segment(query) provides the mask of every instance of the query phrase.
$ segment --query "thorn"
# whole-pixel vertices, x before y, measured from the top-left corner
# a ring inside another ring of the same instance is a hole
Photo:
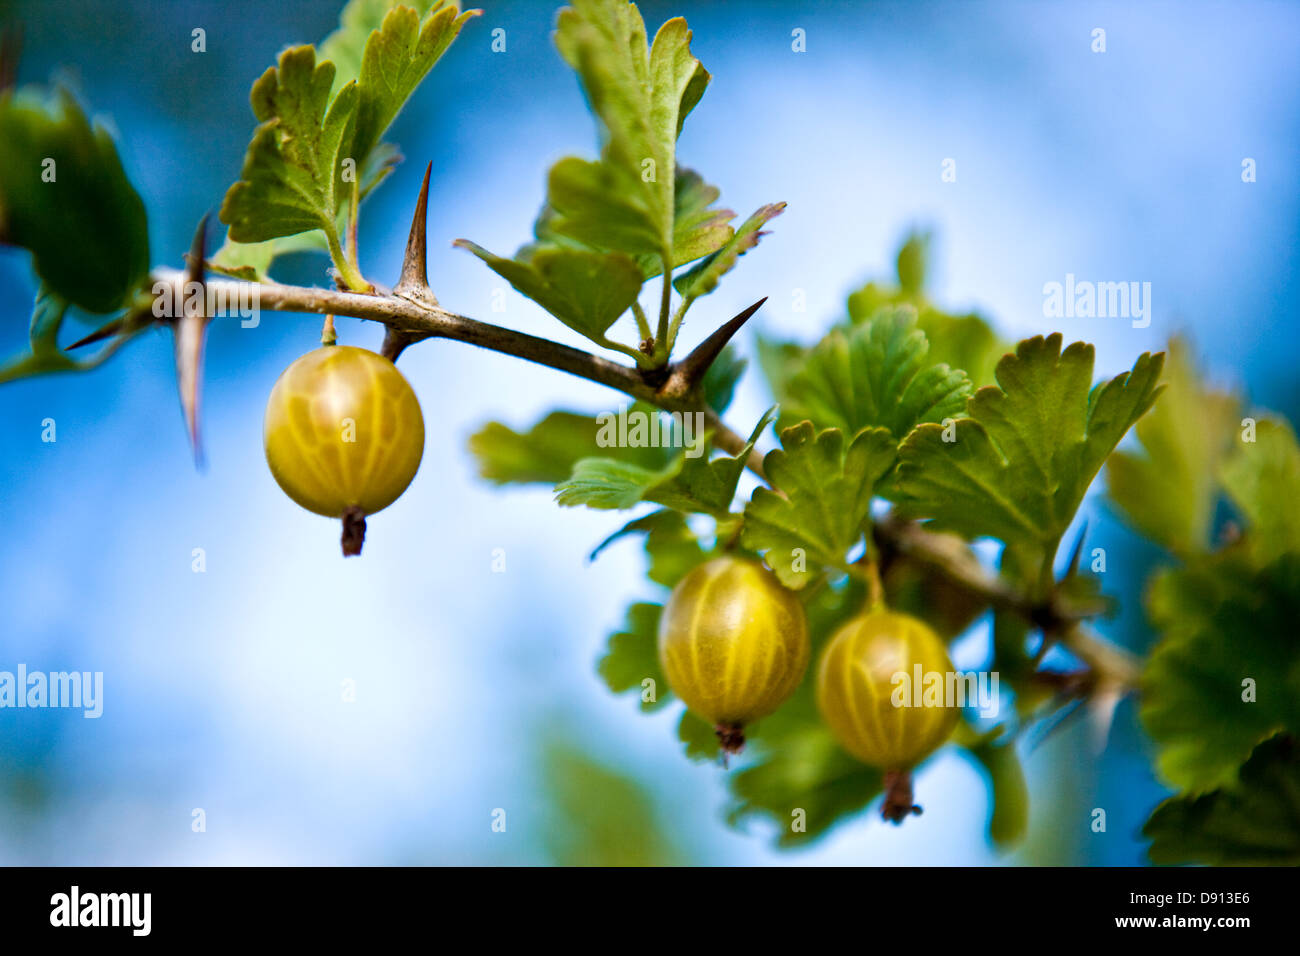
[[[690,392],[701,382],[709,368],[728,342],[749,318],[753,316],[766,301],[766,296],[743,311],[713,332],[679,363],[674,370],[674,376],[684,383],[684,393]]]
[[[206,315],[205,256],[206,233],[209,216],[205,214],[197,228],[187,260],[185,279],[181,300],[183,304],[180,314],[172,319],[175,342],[175,358],[179,396],[196,463],[202,463],[202,453],[199,435],[199,395],[202,359],[206,330],[211,318]],[[192,283],[199,284],[198,305],[192,305]]]
[[[1087,529],[1087,521],[1085,520],[1081,527],[1072,551],[1068,569],[1063,580],[1073,579],[1077,575],[1078,566],[1086,535]]]
[[[111,321],[97,330],[71,344],[66,346],[64,350],[68,351],[86,346],[113,336],[124,328],[126,322],[122,317]]]
[[[429,288],[427,276],[427,218],[428,192],[432,165],[431,161],[427,166],[414,212],[400,276],[393,290],[394,294],[424,304],[436,306],[438,302]]]

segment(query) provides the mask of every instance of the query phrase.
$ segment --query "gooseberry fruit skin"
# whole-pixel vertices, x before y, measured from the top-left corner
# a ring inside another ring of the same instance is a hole
[[[739,728],[775,711],[798,687],[809,663],[810,645],[804,608],[796,595],[782,586],[769,571],[752,561],[726,555],[697,566],[677,584],[663,610],[658,631],[659,660],[671,687],[691,710],[722,728]]]
[[[268,401],[264,423],[264,441],[267,463],[280,488],[301,507],[326,517],[341,517],[353,510],[369,516],[388,506],[404,492],[418,470],[424,447],[424,427],[420,406],[412,388],[391,361],[367,349],[336,345],[322,347],[298,358],[279,376]]]
[[[833,635],[820,660],[817,676],[817,700],[823,719],[838,741],[849,753],[866,763],[889,771],[913,767],[948,739],[959,717],[959,708],[950,706],[916,706],[911,696],[906,697],[910,706],[895,706],[894,695],[899,686],[893,682],[894,675],[905,672],[909,682],[903,686],[909,695],[918,662],[924,675],[936,672],[946,677],[954,669],[943,643],[925,623],[914,617],[881,609],[856,617],[845,624]]]

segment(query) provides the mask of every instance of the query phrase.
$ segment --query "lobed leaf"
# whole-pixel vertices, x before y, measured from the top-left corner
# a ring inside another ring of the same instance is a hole
[[[361,200],[388,175],[400,158],[395,147],[380,138],[431,69],[477,10],[461,13],[455,4],[422,0],[351,0],[341,14],[341,26],[316,49],[308,45],[291,48],[254,84],[251,100],[258,122],[239,179],[227,191],[219,219],[230,227],[225,244],[213,259],[216,269],[247,280],[264,278],[274,256],[304,249],[326,249],[337,244],[353,189]],[[284,240],[305,233],[310,237],[294,244]],[[263,244],[259,249],[245,249],[247,244]]]
[[[640,602],[629,607],[624,629],[610,636],[606,652],[598,663],[597,670],[611,691],[617,694],[633,690],[641,694],[646,679],[654,681],[654,700],[641,699],[640,707],[644,711],[656,710],[672,699],[671,689],[659,663],[657,647],[657,631],[662,605]]]
[[[690,30],[680,16],[664,23],[648,48],[644,23],[635,5],[618,0],[576,0],[559,15],[555,42],[563,57],[578,73],[591,108],[602,124],[604,147],[600,163],[566,159],[552,169],[550,201],[557,214],[556,230],[591,245],[626,252],[660,255],[670,261],[675,259],[675,223],[676,141],[685,119],[704,93],[710,75],[690,52]]]
[[[1214,866],[1239,865],[1300,865],[1300,754],[1293,736],[1277,735],[1257,745],[1233,782],[1204,795],[1172,797],[1158,806],[1143,827],[1143,834],[1153,841],[1148,853],[1155,864],[1199,863]]]
[[[327,61],[317,62],[315,49],[309,45],[287,49],[280,55],[278,66],[269,68],[253,86],[251,98],[254,113],[259,122],[242,167],[240,180],[229,188],[220,211],[220,220],[229,226],[229,237],[236,242],[259,242],[319,228],[337,237],[342,198],[347,194],[343,163],[355,122],[358,90],[354,81],[345,85],[331,101],[335,67]]]
[[[1157,766],[1165,780],[1182,789],[1202,790],[1228,784],[1257,743],[1280,730],[1300,734],[1300,634],[1295,627],[1300,615],[1300,554],[1288,555],[1263,570],[1255,570],[1240,553],[1227,552],[1208,561],[1159,575],[1152,584],[1147,604],[1153,625],[1163,635],[1144,666],[1140,719],[1159,748]]]
[[[1008,544],[1027,543],[1052,553],[1102,464],[1131,425],[1151,407],[1159,393],[1163,354],[1142,354],[1131,371],[1090,389],[1094,357],[1093,347],[1078,342],[1061,351],[1061,334],[1024,340],[997,365],[998,387],[983,387],[967,402],[968,417],[954,422],[945,441],[945,428],[936,424],[920,424],[900,447],[896,492],[899,507],[912,516],[931,519],[936,527],[957,531],[969,537],[992,536]]]
[[[480,13],[476,9],[461,13],[456,5],[437,2],[422,22],[419,13],[410,6],[398,5],[388,11],[377,31],[370,35],[365,45],[357,81],[358,94],[355,129],[349,153],[360,168],[412,94],[453,42],[466,22]]]
[[[787,413],[797,418],[808,418],[820,427],[836,427],[852,435],[866,427],[884,427],[900,442],[918,423],[942,421],[962,414],[972,389],[965,373],[927,362],[928,342],[917,326],[915,312],[908,307],[883,312],[847,330],[833,329],[807,356],[801,367],[786,383]]]
[[[817,433],[809,421],[782,431],[782,448],[768,453],[763,464],[770,483],[782,493],[758,487],[746,508],[742,542],[746,548],[763,553],[768,564],[788,588],[800,589],[826,565],[845,569],[847,553],[861,538],[877,482],[893,467],[897,445],[885,428],[866,429],[857,434],[846,449],[843,433],[833,428]]]

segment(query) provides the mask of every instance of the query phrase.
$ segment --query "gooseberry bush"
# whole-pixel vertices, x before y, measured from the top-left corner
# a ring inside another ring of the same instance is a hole
[[[763,301],[721,323],[686,355],[676,346],[685,319],[724,281],[762,283],[731,276],[785,208],[773,201],[739,222],[711,183],[677,159],[677,137],[710,84],[684,19],[668,19],[651,38],[635,5],[616,0],[576,0],[559,12],[554,43],[583,88],[599,133],[595,156],[564,158],[551,167],[532,239],[508,257],[461,238],[459,246],[594,347],[589,352],[444,310],[425,278],[427,170],[397,283],[389,288],[362,274],[357,253],[359,211],[401,158],[384,136],[403,105],[476,14],[442,1],[349,0],[336,30],[319,44],[288,47],[251,87],[255,127],[239,177],[219,204],[225,242],[209,256],[205,221],[181,270],[149,265],[146,206],[126,176],[114,140],[65,89],[5,88],[0,94],[0,241],[27,251],[39,284],[26,352],[0,369],[0,381],[95,368],[150,326],[173,330],[181,404],[197,454],[202,348],[214,301],[326,316],[321,346],[286,369],[268,401],[264,436],[269,470],[293,502],[343,523],[343,553],[360,554],[368,517],[394,504],[415,475],[423,450],[423,418],[413,390],[394,364],[408,346],[446,338],[500,351],[611,387],[674,441],[607,443],[596,411],[556,410],[522,431],[491,422],[469,440],[483,478],[498,485],[551,484],[559,506],[636,512],[609,536],[643,541],[653,599],[634,603],[597,666],[604,683],[648,712],[685,703],[678,726],[684,757],[728,768],[732,823],[765,816],[786,846],[802,845],[871,807],[898,824],[920,810],[926,760],[943,747],[967,751],[991,781],[990,839],[1011,847],[1025,835],[1030,802],[1017,743],[1078,713],[1103,735],[1118,701],[1135,694],[1169,798],[1153,809],[1145,828],[1154,862],[1300,863],[1300,510],[1300,450],[1289,424],[1205,384],[1184,341],[1097,381],[1093,347],[1055,333],[1008,344],[981,316],[947,313],[926,295],[926,238],[914,234],[899,250],[896,277],[853,292],[844,315],[812,346],[757,338],[758,365],[775,402],[764,416],[735,430],[723,419],[746,365],[731,342]],[[1075,517],[1104,467],[1105,503],[1167,556],[1146,589],[1146,614],[1157,638],[1145,660],[1101,637],[1095,622],[1113,609]],[[948,645],[981,624],[991,636],[985,674],[999,677],[992,708],[931,698],[954,672]],[[284,285],[269,278],[278,257],[308,249],[328,255],[332,284],[317,289]],[[334,315],[378,321],[387,328],[381,354],[335,344]],[[99,317],[96,331],[64,346],[67,317]],[[700,448],[683,440],[694,415],[703,425]]]

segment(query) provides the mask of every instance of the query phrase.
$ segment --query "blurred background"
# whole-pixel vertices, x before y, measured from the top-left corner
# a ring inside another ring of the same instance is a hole
[[[177,404],[169,334],[148,332],[97,372],[21,382],[0,390],[0,669],[103,671],[104,716],[94,721],[68,710],[0,710],[0,864],[504,864],[656,862],[723,864],[1138,864],[1146,859],[1138,828],[1161,796],[1131,701],[1121,705],[1107,750],[1094,755],[1079,725],[1026,752],[1032,796],[1030,839],[1002,857],[987,845],[984,777],[960,756],[940,755],[917,781],[926,814],[894,829],[865,812],[805,851],[776,851],[770,828],[728,829],[723,770],[685,761],[675,738],[676,707],[648,718],[603,688],[593,665],[630,601],[657,596],[631,540],[588,562],[590,548],[621,523],[618,514],[558,510],[548,490],[498,491],[477,479],[465,438],[490,418],[522,428],[553,408],[616,410],[620,396],[550,371],[452,342],[418,345],[400,360],[426,411],[424,465],[400,502],[371,520],[364,559],[341,559],[336,525],[293,506],[267,472],[260,443],[264,402],[280,370],[319,342],[318,318],[266,313],[256,329],[219,319],[212,328],[204,389],[205,469],[194,469]],[[1113,375],[1184,329],[1216,378],[1295,420],[1300,180],[1300,8],[1293,4],[751,3],[642,3],[649,26],[683,13],[713,83],[683,132],[678,158],[722,188],[722,203],[744,215],[766,201],[790,202],[764,242],[690,317],[688,345],[760,296],[771,297],[751,327],[810,342],[843,313],[846,294],[871,277],[890,277],[899,241],[915,225],[934,230],[930,290],[941,307],[980,310],[1009,339],[1056,329],[1098,345],[1097,375]],[[284,45],[320,41],[338,22],[336,0],[2,0],[0,17],[23,25],[22,83],[63,76],[116,132],[125,165],[149,207],[153,261],[178,267],[196,223],[236,177],[253,126],[247,90]],[[595,152],[594,123],[550,39],[557,3],[486,3],[389,133],[408,159],[362,210],[361,266],[376,281],[394,282],[420,175],[431,159],[430,272],[436,294],[452,310],[579,344],[575,336],[510,290],[504,314],[490,311],[500,279],[449,242],[464,236],[504,254],[527,240],[552,161]],[[1154,553],[1092,498],[1088,541],[1109,551],[1106,585],[1125,608],[1103,631],[1140,652],[1149,641],[1139,599]],[[1043,284],[1079,279],[1151,282],[1153,321],[1042,318]],[[0,353],[23,349],[34,289],[25,253],[0,250]],[[770,400],[752,368],[728,417],[746,432]],[[276,269],[284,281],[324,284],[325,258],[301,256]],[[978,627],[957,645],[957,667],[975,666],[987,655],[988,629]],[[378,348],[379,327],[340,319],[340,342]],[[1107,809],[1107,833],[1089,831],[1091,807]],[[40,441],[44,418],[57,421],[57,443]],[[206,53],[191,52],[191,30],[206,30]],[[1242,159],[1256,160],[1257,182],[1242,183]],[[505,29],[506,52],[490,51],[494,29]],[[943,160],[955,159],[956,182],[941,182]],[[505,550],[506,572],[492,573],[493,549]],[[1101,27],[1107,51],[1092,52],[1092,30]],[[194,548],[205,550],[206,572],[192,571]],[[192,831],[194,809],[206,812],[206,832]],[[793,30],[804,30],[806,52],[792,51]]]

